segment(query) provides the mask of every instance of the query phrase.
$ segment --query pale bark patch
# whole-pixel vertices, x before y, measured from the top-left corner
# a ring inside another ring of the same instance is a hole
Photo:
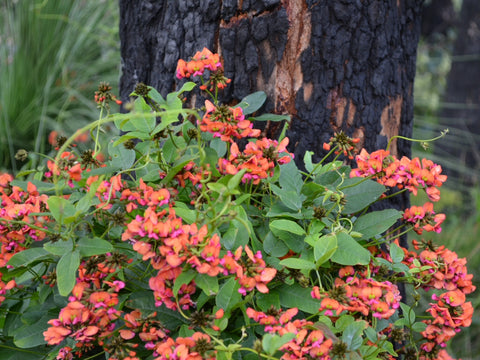
[[[403,97],[399,95],[394,98],[390,98],[390,102],[383,110],[381,116],[381,130],[380,135],[386,136],[389,141],[393,136],[400,134],[399,133],[401,121],[401,114],[403,102]],[[397,143],[396,137],[392,142],[390,146],[390,153],[393,155],[398,156]]]
[[[291,114],[295,114],[295,99],[297,91],[303,86],[303,75],[301,65],[300,57],[303,51],[308,48],[311,36],[311,16],[305,1],[291,0],[283,0],[282,5],[286,10],[290,25],[287,34],[287,41],[283,55],[279,63],[277,63],[275,71],[275,105],[276,111],[281,113],[286,112]]]

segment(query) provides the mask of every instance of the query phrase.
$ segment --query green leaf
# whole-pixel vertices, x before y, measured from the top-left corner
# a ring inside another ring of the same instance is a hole
[[[159,174],[161,169],[160,168],[158,164],[153,163],[149,163],[144,167],[142,167],[136,171],[137,178],[141,178],[146,182],[159,180]]]
[[[349,214],[358,212],[374,202],[386,191],[385,187],[377,182],[372,180],[367,180],[356,178],[346,179],[345,180],[340,189],[345,194],[346,204],[343,213]],[[345,188],[345,186],[350,186],[352,187]]]
[[[395,357],[399,356],[398,355],[395,351],[392,343],[387,341],[388,342],[383,342],[382,347],[385,350],[390,354]],[[425,329],[427,325],[423,323],[419,323],[426,326],[425,327]]]
[[[343,332],[346,328],[349,325],[354,322],[355,322],[355,318],[351,315],[345,314],[341,316],[340,316],[336,322],[335,321],[335,326],[336,332]]]
[[[280,261],[280,265],[285,266],[292,269],[309,270],[315,270],[316,268],[315,264],[310,261],[302,259],[296,258],[287,258]]]
[[[392,259],[393,263],[399,263],[403,260],[405,255],[404,250],[395,243],[392,242],[389,246],[390,246],[390,255]]]
[[[280,172],[279,183],[282,189],[288,191],[293,191],[300,195],[303,184],[303,180],[301,175],[297,167],[293,161],[288,162],[290,163],[285,164],[280,167]]]
[[[295,334],[293,333],[287,333],[281,336],[275,334],[266,333],[263,337],[262,342],[262,346],[265,352],[269,355],[273,356],[280,348],[282,346],[290,341],[294,338],[295,338]]]
[[[195,88],[196,84],[197,83],[193,82],[189,81],[191,82],[185,82],[182,86],[177,92],[178,95],[182,94],[184,92],[193,90]]]
[[[241,246],[247,245],[249,238],[249,234],[248,230],[242,223],[237,220],[232,220],[227,231],[222,236],[221,240],[221,244],[228,250],[234,250]]]
[[[265,92],[261,91],[260,91],[253,93],[243,98],[241,101],[238,105],[242,108],[244,116],[245,115],[251,114],[253,113],[262,107],[267,97]]]
[[[56,267],[57,279],[57,284],[59,292],[61,296],[67,296],[72,290],[76,282],[76,276],[77,270],[80,264],[80,252],[77,250],[64,254],[60,259]]]
[[[282,203],[287,207],[297,212],[301,210],[303,202],[307,198],[304,194],[299,194],[297,190],[296,191],[290,190],[286,190],[278,187],[271,183],[271,188],[274,193],[279,196]]]
[[[195,222],[196,220],[197,213],[193,210],[188,208],[186,204],[179,202],[177,202],[175,207],[173,207],[177,216],[183,219],[186,223],[191,224]]]
[[[357,350],[361,346],[363,342],[363,338],[361,337],[363,330],[367,328],[367,323],[363,320],[358,320],[351,323],[344,329],[342,337],[342,341],[347,345],[348,350],[353,351]]]
[[[259,292],[259,293],[256,294],[256,303],[260,310],[265,312],[273,306],[276,309],[280,309],[281,307],[280,301],[279,294],[274,292],[265,293],[265,294]]]
[[[314,167],[312,160],[312,155],[315,153],[311,151],[306,151],[303,158],[305,166],[305,169],[310,173],[313,171]]]
[[[283,120],[289,121],[291,120],[291,116],[289,115],[283,115],[266,113],[259,116],[253,117],[252,116],[251,120],[256,121],[267,121],[276,122],[285,121]]]
[[[78,216],[88,211],[92,206],[96,205],[98,200],[95,195],[98,188],[103,181],[103,177],[100,177],[99,179],[95,181],[91,184],[90,185],[89,191],[82,197],[80,199],[75,205],[76,211],[75,216]]]
[[[211,190],[218,193],[220,195],[228,196],[227,191],[227,186],[221,183],[217,182],[216,183],[210,182],[211,183],[207,183],[207,187]]]
[[[314,256],[316,263],[317,268],[330,259],[334,255],[337,250],[338,246],[337,242],[337,238],[335,234],[328,234],[318,238],[318,240],[314,242],[313,249],[314,247]]]
[[[231,177],[228,181],[227,186],[229,190],[233,190],[236,189],[242,180],[244,173],[245,175],[246,169],[243,169],[236,174]]]
[[[128,124],[133,127],[135,131],[136,130],[141,133],[150,133],[154,128],[156,124],[156,118],[151,114],[152,110],[150,106],[148,105],[143,97],[138,97],[134,102],[134,106],[133,113],[137,116],[132,116]],[[145,114],[145,116],[139,116],[136,114]]]
[[[216,297],[216,303],[217,307],[222,309],[226,312],[230,312],[242,299],[241,295],[238,291],[240,286],[236,280],[232,277],[226,281],[220,289]]]
[[[186,142],[183,137],[179,136],[172,136],[167,139],[163,145],[162,148],[163,155],[166,162],[170,163],[174,162],[177,157],[178,152],[182,150],[183,151],[186,147]]]
[[[155,301],[152,290],[147,290],[145,291],[136,291],[129,294],[129,298],[127,302],[128,307],[135,309],[142,309],[142,312],[146,314],[156,312],[158,317],[164,324],[168,324],[169,329],[173,331],[177,328],[183,324],[187,323],[187,321],[178,311],[174,311],[169,309],[164,306],[166,305],[156,306]]]
[[[319,310],[320,306],[320,302],[312,298],[310,293],[311,291],[310,289],[302,287],[296,283],[292,285],[283,284],[271,292],[277,292],[279,295],[281,305],[287,308],[297,308],[302,311],[311,314],[317,314]]]
[[[416,319],[416,315],[414,311],[411,307],[404,303],[400,302],[400,304],[402,311],[404,317],[407,323],[407,326],[410,325],[414,324]]]
[[[275,237],[271,231],[269,231],[265,237],[263,243],[264,251],[268,254],[275,257],[279,257],[283,256],[288,253],[289,249],[283,241],[276,237]]]
[[[354,239],[344,231],[336,233],[337,243],[338,247],[331,258],[333,262],[343,265],[367,265],[370,261],[371,255],[369,251],[362,246]]]
[[[121,136],[116,140],[114,141],[113,146],[115,147],[124,143],[129,140],[134,139],[146,140],[151,138],[150,134],[143,132],[135,131],[131,131],[126,134]]]
[[[166,102],[165,100],[159,92],[154,88],[150,86],[148,86],[148,98],[152,99],[154,101],[159,105],[161,105],[165,103]]]
[[[294,221],[283,219],[278,219],[280,220],[275,220],[270,223],[269,225],[270,229],[275,235],[281,237],[278,235],[282,234],[282,236],[285,232],[289,233],[292,233],[298,235],[304,235],[306,234],[304,229]]]
[[[36,261],[46,257],[50,256],[49,252],[42,248],[30,248],[17,253],[11,257],[7,264],[14,267],[26,266]]]
[[[135,127],[130,123],[131,115],[132,114],[116,114],[113,121],[117,129],[124,131],[124,132],[133,131],[135,130]]]
[[[161,306],[157,306],[152,310],[156,312],[158,317],[163,324],[168,324],[168,328],[173,331],[182,324],[187,323],[187,321],[178,311],[174,311],[169,309],[163,304]],[[140,309],[145,309],[142,307],[134,307]],[[153,298],[153,295],[150,296]]]
[[[304,248],[304,240],[305,230],[295,222],[290,220],[282,219],[272,221],[269,225],[270,229],[274,235],[284,241],[287,246],[296,253],[300,253]]]
[[[82,257],[87,257],[95,255],[99,255],[115,251],[111,243],[105,240],[98,237],[91,238],[83,237],[77,243],[77,249],[79,250]]]
[[[219,158],[222,157],[224,157],[227,151],[227,146],[225,141],[223,141],[219,138],[214,138],[214,139],[210,141],[210,147],[216,151]]]
[[[26,324],[20,327],[14,331],[14,344],[18,347],[23,349],[27,348],[31,348],[39,345],[43,345],[46,343],[43,334],[50,326],[47,322],[53,317],[45,315],[32,324]]]
[[[68,252],[71,252],[73,249],[73,242],[71,238],[70,238],[65,241],[61,240],[55,242],[51,242],[51,241],[44,244],[44,249],[48,251],[50,253],[56,255],[61,256]]]
[[[48,358],[48,354],[45,352],[45,346],[38,347],[31,352],[26,352],[15,350],[17,351],[12,351],[12,349],[15,345],[14,343],[10,343],[3,340],[2,344],[5,348],[0,348],[0,359],[5,360],[42,360],[46,359],[50,360],[53,358]]]
[[[218,278],[214,276],[213,277],[206,274],[197,274],[195,278],[195,282],[198,287],[203,290],[206,295],[210,296],[215,295],[218,293],[219,289]]]
[[[112,158],[110,161],[110,166],[123,170],[130,168],[134,164],[136,155],[134,149],[128,149],[121,145],[117,146],[113,145],[117,137],[113,137],[108,146],[108,153]]]
[[[353,227],[353,231],[363,234],[361,238],[366,240],[374,238],[378,235],[380,235],[391,227],[398,219],[402,217],[402,213],[400,211],[393,209],[387,209],[385,210],[372,212],[367,214],[363,215],[356,220]]]
[[[314,200],[319,197],[325,192],[325,187],[322,186],[313,182],[308,182],[303,186],[302,190],[302,194],[306,195],[307,199],[312,200],[310,201]]]
[[[370,340],[372,343],[376,343],[378,339],[378,333],[371,327],[367,327],[365,330],[365,335],[369,341]]]
[[[413,324],[411,328],[412,328],[412,330],[419,333],[425,331],[427,327],[427,324],[422,322],[417,322]]]
[[[66,199],[62,197],[58,196],[50,196],[47,201],[48,206],[50,211],[57,222],[64,224],[68,223],[72,221],[76,212],[74,205]]]
[[[166,99],[167,101],[165,108],[167,112],[166,116],[167,120],[168,123],[172,123],[171,119],[172,120],[175,119],[175,121],[172,121],[174,122],[178,121],[178,117],[182,109],[183,104],[180,98],[179,99],[180,92],[173,92],[168,94]]]
[[[197,273],[196,271],[190,269],[186,271],[183,271],[175,280],[174,285],[172,290],[174,295],[177,296],[179,291],[182,286],[186,284],[188,285],[195,277]]]
[[[288,207],[282,202],[280,201],[276,201],[270,208],[266,215],[268,217],[286,217],[296,219],[304,219],[304,214],[303,214]]]

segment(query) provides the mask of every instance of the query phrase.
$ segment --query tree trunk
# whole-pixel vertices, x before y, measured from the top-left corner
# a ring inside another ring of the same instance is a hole
[[[448,161],[446,168],[448,174],[455,178],[456,183],[468,187],[478,185],[480,178],[480,122],[479,118],[480,108],[480,2],[476,0],[463,0],[458,29],[457,39],[454,46],[452,66],[448,76],[446,92],[444,98],[444,107],[440,113],[439,122],[451,131],[447,141],[442,141],[435,148],[436,154]]]
[[[225,75],[233,80],[224,95],[224,102],[234,102],[255,91],[262,90],[269,96],[264,111],[293,115],[289,128],[290,148],[301,164],[305,150],[314,151],[318,160],[322,155],[322,144],[328,141],[334,131],[344,130],[348,135],[361,138],[361,145],[370,151],[386,147],[388,140],[395,135],[411,136],[413,117],[413,83],[415,74],[416,52],[420,31],[421,0],[328,0],[322,1],[300,0],[222,0],[180,0],[174,1],[120,0],[120,34],[122,43],[123,73],[120,85],[121,97],[125,100],[138,81],[156,87],[163,95],[178,86],[174,77],[177,59],[186,59],[205,46],[224,57]],[[393,140],[391,149],[396,156],[410,155],[410,142]],[[268,123],[266,132],[273,137],[280,129]],[[400,206],[405,207],[407,201],[406,196]]]

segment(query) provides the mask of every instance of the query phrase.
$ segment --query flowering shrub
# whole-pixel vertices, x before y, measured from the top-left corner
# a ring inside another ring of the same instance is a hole
[[[200,88],[209,98],[201,110],[185,108],[181,98],[197,85],[186,81],[181,89],[164,98],[154,89],[140,83],[132,94],[131,113],[110,115],[108,103],[116,100],[105,83],[94,96],[101,109],[100,119],[68,138],[51,139],[57,153],[36,173],[26,174],[28,181],[5,174],[0,175],[1,208],[0,213],[0,298],[3,349],[22,351],[27,358],[70,359],[282,359],[448,359],[445,344],[472,321],[473,307],[464,297],[475,290],[464,259],[442,246],[416,239],[408,250],[399,245],[398,237],[407,232],[439,231],[445,216],[434,212],[432,203],[400,211],[391,209],[368,212],[370,205],[396,193],[426,191],[430,201],[438,201],[444,180],[440,166],[428,160],[397,158],[384,149],[369,153],[363,149],[356,157],[356,168],[352,169],[339,157],[354,158],[358,141],[340,132],[324,148],[330,152],[322,162],[312,163],[312,152],[304,156],[305,172],[299,170],[287,148],[289,138],[267,139],[252,125],[254,120],[284,121],[285,116],[269,114],[253,117],[266,98],[261,91],[246,97],[237,107],[219,104],[218,94],[228,83],[219,56],[205,49],[189,61],[179,60],[176,78],[200,79]],[[98,136],[109,121],[122,132],[103,147]],[[73,142],[88,131],[95,143],[81,154]],[[426,310],[419,307],[419,292],[430,291],[432,300]],[[403,298],[399,285],[405,285],[411,297]]]

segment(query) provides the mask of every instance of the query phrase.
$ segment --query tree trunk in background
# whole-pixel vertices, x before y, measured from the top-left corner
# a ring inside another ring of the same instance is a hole
[[[233,80],[224,95],[224,102],[234,102],[255,91],[262,90],[269,96],[264,111],[293,115],[288,134],[291,149],[300,165],[306,150],[314,151],[318,160],[322,154],[322,143],[328,141],[334,131],[344,130],[347,134],[361,139],[361,145],[370,151],[386,147],[388,140],[395,135],[411,136],[413,117],[413,85],[415,73],[416,51],[420,30],[421,0],[328,0],[320,1],[298,0],[178,0],[174,1],[120,0],[120,34],[122,43],[123,73],[120,85],[121,98],[125,100],[139,81],[154,86],[163,94],[175,89],[177,85],[174,75],[178,58],[186,59],[205,46],[224,57],[225,75]],[[410,155],[410,143],[393,140],[391,150],[397,156]],[[280,126],[267,123],[266,131],[271,137],[279,133]],[[406,196],[398,206],[405,207],[408,201]]]
[[[454,5],[452,0],[431,0],[429,3],[424,5],[422,13],[421,35],[427,39],[439,33],[445,35],[447,34],[448,30],[454,26],[457,19],[457,15],[455,11]]]
[[[452,66],[448,77],[446,90],[444,98],[444,107],[440,113],[440,123],[451,130],[446,141],[439,142],[435,149],[436,154],[447,161],[445,165],[448,174],[456,178],[455,182],[468,187],[478,185],[480,178],[480,52],[480,0],[463,0],[458,29],[457,39],[454,46]]]

